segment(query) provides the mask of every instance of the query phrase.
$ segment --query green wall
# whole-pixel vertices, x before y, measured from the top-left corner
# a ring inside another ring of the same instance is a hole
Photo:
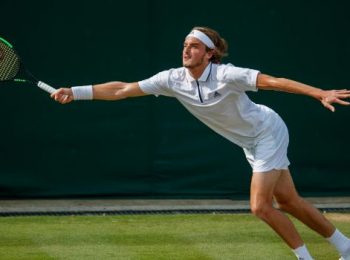
[[[290,78],[323,88],[349,88],[348,77],[350,54],[350,27],[349,4],[345,1],[219,1],[162,1],[158,0],[138,1],[23,1],[3,1],[0,19],[0,35],[8,39],[16,46],[26,65],[39,78],[57,87],[112,81],[137,81],[169,68],[181,66],[181,51],[184,38],[193,26],[204,25],[217,29],[229,43],[229,57],[224,60],[238,66],[254,68],[271,75]],[[0,173],[0,197],[87,197],[92,196],[123,197],[170,198],[235,197],[248,195],[251,172],[241,149],[209,130],[181,107],[175,99],[146,97],[115,102],[79,102],[62,106],[52,101],[46,93],[34,87],[12,84],[1,84]],[[291,142],[289,152],[292,173],[299,190],[303,195],[339,195],[350,194],[350,171],[348,165],[350,158],[348,134],[350,130],[349,116],[350,108],[338,107],[336,113],[329,112],[316,101],[306,97],[268,91],[249,94],[254,101],[272,107],[283,117],[289,128]]]

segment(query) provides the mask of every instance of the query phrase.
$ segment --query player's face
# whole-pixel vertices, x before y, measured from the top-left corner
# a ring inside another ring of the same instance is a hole
[[[211,54],[210,54],[206,51],[206,47],[201,41],[196,38],[192,37],[187,37],[185,40],[182,55],[183,66],[187,68],[191,69],[202,66],[206,66],[209,62],[210,57],[211,59]]]

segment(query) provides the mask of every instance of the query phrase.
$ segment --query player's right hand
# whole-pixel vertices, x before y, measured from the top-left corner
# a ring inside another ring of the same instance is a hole
[[[72,88],[59,88],[59,89],[55,91],[55,92],[51,94],[51,98],[52,98],[56,101],[62,104],[66,104],[71,102],[75,99],[73,97],[73,93],[71,89]]]

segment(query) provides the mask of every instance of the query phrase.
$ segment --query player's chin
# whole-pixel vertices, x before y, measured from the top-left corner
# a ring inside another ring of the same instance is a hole
[[[186,61],[188,62],[184,61],[183,61],[183,67],[187,68],[191,68],[192,66],[191,62]]]
[[[191,64],[191,60],[188,58],[183,58],[182,61],[183,66],[186,67],[190,65]]]

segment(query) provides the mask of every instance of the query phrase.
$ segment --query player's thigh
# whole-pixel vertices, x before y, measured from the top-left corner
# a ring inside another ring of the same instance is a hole
[[[257,204],[269,202],[272,202],[274,191],[275,188],[281,175],[281,171],[279,170],[270,170],[272,171],[264,172],[254,172],[252,176],[250,193],[251,205],[251,206],[255,206]]]

